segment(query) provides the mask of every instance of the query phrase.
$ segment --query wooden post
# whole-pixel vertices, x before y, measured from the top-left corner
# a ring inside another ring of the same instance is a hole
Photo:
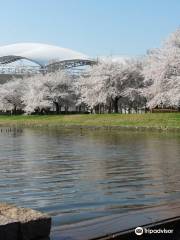
[[[20,208],[13,205],[8,204],[4,203],[0,203],[0,239],[3,240],[20,240],[18,239],[27,240],[31,240],[43,238],[47,238],[49,236],[51,227],[51,218],[45,214],[41,213],[41,212],[30,209],[24,208]]]

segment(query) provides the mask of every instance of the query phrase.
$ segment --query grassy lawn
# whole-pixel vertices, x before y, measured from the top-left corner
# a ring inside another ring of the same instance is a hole
[[[88,115],[84,114],[80,115],[52,115],[30,116],[21,115],[19,116],[0,116],[0,126],[32,126],[69,126],[100,127],[112,127],[116,126],[121,127],[132,127],[136,128],[141,127],[146,128],[176,129],[180,129],[180,113],[149,113],[145,114],[103,114],[99,115],[99,114]]]

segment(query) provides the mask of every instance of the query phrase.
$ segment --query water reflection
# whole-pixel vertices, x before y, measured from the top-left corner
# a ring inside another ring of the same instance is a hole
[[[92,131],[88,130],[28,129],[8,131],[4,128],[0,134],[0,201],[5,201],[12,202],[18,205],[35,208],[49,212],[53,216],[53,226],[57,226],[65,224],[84,220],[126,211],[137,208],[152,206],[180,199],[180,163],[179,159],[180,153],[180,135],[171,133],[149,133],[121,131]]]

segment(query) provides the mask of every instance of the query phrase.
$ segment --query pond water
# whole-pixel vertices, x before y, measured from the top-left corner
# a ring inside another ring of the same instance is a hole
[[[2,128],[0,132],[0,201],[5,202],[14,203],[18,205],[37,209],[49,213],[53,218],[53,228],[58,226],[82,221],[110,215],[144,207],[156,206],[170,202],[176,201],[180,199],[180,134],[176,133],[145,132],[96,130],[40,129],[14,129]]]

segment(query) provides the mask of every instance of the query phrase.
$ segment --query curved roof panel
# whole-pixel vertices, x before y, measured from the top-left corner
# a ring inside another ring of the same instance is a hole
[[[19,43],[15,44],[8,45],[2,46],[0,46],[0,57],[1,59],[5,57],[6,58],[11,57],[11,59],[13,59],[13,55],[16,59],[15,61],[19,59],[28,59],[37,63],[42,66],[48,65],[54,61],[60,61],[78,59],[89,59],[89,57],[81,53],[74,51],[70,49],[63,48],[46,44],[36,43]]]

